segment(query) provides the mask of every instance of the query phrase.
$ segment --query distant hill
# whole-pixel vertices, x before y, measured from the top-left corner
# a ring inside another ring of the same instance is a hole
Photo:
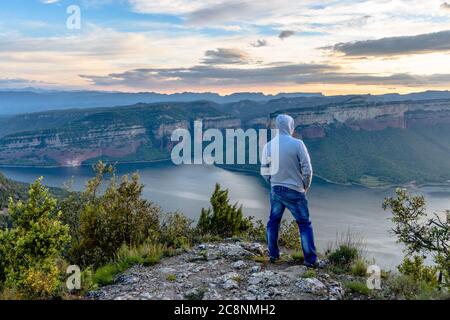
[[[22,91],[17,90],[0,91],[0,115],[8,115],[43,111],[59,109],[80,108],[106,107],[128,105],[139,103],[180,102],[190,102],[202,100],[206,100],[218,103],[226,103],[237,102],[243,100],[251,100],[257,102],[262,102],[285,97],[319,97],[323,95],[319,93],[282,93],[275,95],[265,95],[261,93],[247,93],[245,92],[222,96],[215,93],[192,93],[188,92],[171,94],[163,94],[150,92],[134,93],[90,91],[48,91],[29,88]]]
[[[171,94],[163,94],[152,92],[129,93],[121,92],[91,91],[60,91],[29,88],[22,89],[0,89],[0,116],[61,109],[84,108],[106,107],[130,105],[138,103],[183,102],[191,102],[205,100],[224,105],[225,109],[231,106],[234,111],[237,103],[248,104],[250,109],[262,111],[265,113],[274,111],[273,106],[285,108],[282,104],[296,102],[306,106],[311,106],[329,103],[340,103],[346,99],[357,97],[368,102],[408,101],[438,99],[450,99],[450,91],[428,91],[401,95],[396,93],[380,95],[349,95],[325,96],[320,93],[281,93],[274,95],[267,95],[256,92],[240,92],[222,96],[213,92],[197,93],[187,92]],[[251,116],[256,115],[250,110]]]

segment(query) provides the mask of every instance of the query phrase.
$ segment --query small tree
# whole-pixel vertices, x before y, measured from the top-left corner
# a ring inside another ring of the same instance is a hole
[[[439,268],[443,277],[449,280],[450,264],[450,257],[449,253],[450,241],[450,210],[445,211],[443,218],[436,214],[431,218],[427,217],[425,205],[427,205],[423,196],[411,196],[403,189],[397,189],[395,198],[386,198],[383,204],[385,210],[390,209],[393,215],[391,219],[394,224],[392,231],[397,237],[399,242],[403,243],[406,247],[407,254],[412,255],[431,255]],[[412,265],[411,261],[407,260],[406,264]],[[415,261],[422,261],[417,259]]]
[[[215,189],[210,200],[212,208],[202,209],[201,215],[197,226],[200,233],[205,235],[206,234],[215,235],[223,237],[231,237],[240,235],[249,230],[252,226],[251,218],[244,218],[243,214],[242,207],[237,204],[231,205],[228,195],[228,189],[222,190],[219,184],[216,184]]]
[[[68,226],[62,224],[60,220],[61,212],[57,210],[57,200],[50,196],[48,189],[42,186],[41,178],[31,185],[26,202],[19,201],[16,203],[10,198],[9,211],[13,221],[13,229],[0,231],[0,281],[4,281],[6,287],[18,289],[23,294],[31,298],[41,298],[51,296],[59,289],[61,278],[61,272],[57,265],[58,259],[70,239]]]
[[[154,230],[159,228],[160,208],[142,198],[143,185],[141,184],[137,173],[133,174],[131,178],[124,176],[118,182],[112,166],[107,166],[101,162],[95,166],[96,176],[87,183],[86,189],[81,198],[83,202],[79,210],[79,224],[76,228],[78,234],[68,255],[74,262],[83,266],[92,266],[97,267],[112,260],[123,244],[130,246],[137,246],[147,240]],[[105,187],[105,174],[113,174]],[[102,185],[105,189],[102,193]]]

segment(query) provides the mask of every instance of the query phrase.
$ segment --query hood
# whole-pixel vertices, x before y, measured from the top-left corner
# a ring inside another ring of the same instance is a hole
[[[277,128],[280,132],[280,134],[285,134],[292,135],[294,131],[295,127],[294,126],[294,121],[292,117],[288,115],[283,114],[276,116],[276,126]]]

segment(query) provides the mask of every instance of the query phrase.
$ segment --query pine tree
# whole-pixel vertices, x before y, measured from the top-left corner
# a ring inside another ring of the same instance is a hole
[[[230,204],[228,189],[222,190],[219,184],[216,184],[215,189],[210,199],[210,201],[212,208],[204,209],[203,207],[197,227],[201,234],[206,234],[215,235],[223,237],[227,237],[238,236],[250,229],[252,225],[250,218],[244,218],[242,207],[236,203],[233,205]]]

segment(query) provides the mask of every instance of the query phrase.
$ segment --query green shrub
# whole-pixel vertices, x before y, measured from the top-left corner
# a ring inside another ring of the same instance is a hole
[[[360,281],[351,281],[345,283],[345,287],[349,289],[351,292],[356,293],[367,296],[370,295],[371,291],[367,286],[366,282]]]
[[[317,274],[315,270],[309,269],[301,276],[304,278],[313,278],[317,277]]]
[[[178,248],[187,249],[193,245],[194,231],[192,227],[193,220],[190,219],[180,213],[176,212],[177,213],[170,213],[165,215],[161,224],[160,231],[159,241],[169,247],[174,248]]]
[[[261,220],[257,220],[257,221],[253,223],[251,228],[246,232],[246,236],[249,240],[253,241],[262,242],[266,242],[266,227],[262,221]]]
[[[336,266],[344,268],[348,268],[358,257],[358,251],[356,248],[350,247],[346,245],[340,245],[335,251],[331,252],[328,256],[330,263]]]
[[[436,267],[430,266],[426,266],[423,264],[424,258],[420,256],[415,256],[411,259],[408,257],[404,257],[402,264],[398,266],[399,272],[405,275],[410,276],[413,280],[418,281],[423,281],[433,286],[438,286],[438,280],[437,276],[438,270]]]
[[[399,242],[405,245],[407,255],[424,256],[431,255],[434,259],[435,264],[442,276],[444,284],[449,288],[450,282],[450,210],[445,211],[442,215],[436,214],[430,219],[427,214],[425,198],[422,196],[411,196],[403,189],[396,189],[396,197],[386,198],[382,206],[386,210],[390,209],[392,213],[392,221],[394,225],[392,230],[393,234],[397,236]],[[434,270],[421,267],[422,261],[414,256],[413,260],[406,259],[400,267],[405,274],[409,274],[415,279],[421,279],[430,278]]]
[[[367,272],[367,263],[361,258],[359,258],[351,265],[350,270],[351,274],[355,276],[359,276],[362,277],[366,276]]]
[[[81,266],[92,266],[97,267],[112,261],[121,246],[125,244],[131,247],[139,245],[159,232],[159,220],[161,212],[160,208],[142,198],[143,185],[139,181],[139,174],[133,174],[131,180],[125,175],[118,183],[111,166],[107,166],[100,162],[96,166],[96,176],[88,182],[82,198],[83,202],[80,208],[76,239],[73,243],[68,253],[71,261]],[[113,173],[105,190],[101,195],[100,189],[106,173]]]
[[[169,250],[162,244],[145,243],[137,247],[129,247],[125,244],[121,246],[116,255],[113,262],[109,263],[98,268],[95,272],[92,278],[93,285],[94,284],[102,286],[113,283],[117,275],[137,264],[141,264],[145,266],[150,266],[159,263],[164,256],[171,254]]]
[[[166,280],[172,282],[176,281],[177,278],[176,275],[172,274],[168,274],[170,275],[167,275]]]
[[[293,252],[291,255],[291,258],[295,261],[300,262],[298,263],[302,263],[304,262],[304,258],[303,251],[300,250],[300,251]]]
[[[212,208],[202,209],[200,218],[197,227],[200,234],[205,235],[207,234],[216,235],[223,237],[243,236],[252,226],[252,218],[244,218],[241,205],[239,208],[237,203],[233,205],[229,204],[228,190],[222,190],[219,184],[216,184],[215,189],[210,200]]]
[[[424,281],[418,281],[411,276],[402,274],[402,275],[391,276],[384,284],[384,287],[381,293],[383,296],[383,298],[390,299],[405,299],[409,300],[426,299],[428,300],[433,299],[443,299],[448,298],[448,291],[439,290],[439,288]]]
[[[5,230],[0,230],[0,280],[6,288],[16,289],[20,294],[30,298],[42,298],[51,297],[57,293],[62,282],[62,273],[58,265],[58,261],[66,244],[70,241],[68,226],[62,224],[60,220],[61,212],[57,210],[57,200],[49,195],[49,190],[42,186],[40,178],[29,187],[28,198],[25,202],[19,201],[15,203],[11,198],[8,211],[13,221],[13,229]]]
[[[301,250],[301,243],[299,229],[297,224],[294,220],[289,223],[285,221],[287,220],[283,220],[280,225],[279,236],[279,245],[289,249],[293,249],[299,251]]]
[[[95,283],[99,285],[99,286],[103,286],[108,285],[113,283],[117,275],[123,271],[119,268],[118,264],[112,263],[103,266],[99,268],[95,271],[93,279]]]

